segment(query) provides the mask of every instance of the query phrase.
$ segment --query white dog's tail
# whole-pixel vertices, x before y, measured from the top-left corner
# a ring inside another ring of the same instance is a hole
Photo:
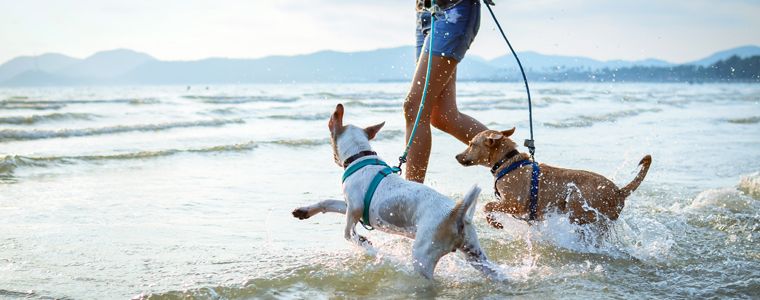
[[[457,204],[453,210],[451,215],[456,221],[457,225],[463,226],[463,224],[468,224],[472,223],[473,216],[475,211],[475,207],[477,202],[477,199],[481,191],[481,189],[475,184],[465,196]]]

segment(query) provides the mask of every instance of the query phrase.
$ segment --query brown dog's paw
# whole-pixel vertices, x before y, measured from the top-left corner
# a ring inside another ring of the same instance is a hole
[[[499,229],[503,229],[503,225],[494,218],[493,218],[491,214],[487,214],[487,216],[486,216],[488,224],[495,228]]]
[[[310,216],[308,215],[309,211],[307,209],[303,208],[296,208],[292,213],[292,214],[294,217],[299,219],[302,220],[308,219]]]
[[[487,212],[491,212],[495,211],[495,206],[496,206],[499,204],[495,201],[491,201],[493,202],[488,202],[484,207],[484,211]]]

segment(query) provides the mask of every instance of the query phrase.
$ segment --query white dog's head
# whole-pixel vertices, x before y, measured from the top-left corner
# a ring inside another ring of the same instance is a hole
[[[331,116],[328,126],[330,130],[335,162],[339,166],[343,167],[343,161],[353,155],[362,151],[372,151],[368,141],[373,139],[383,126],[385,122],[364,128],[360,128],[353,125],[343,125],[344,108],[342,104],[338,104],[334,112]]]

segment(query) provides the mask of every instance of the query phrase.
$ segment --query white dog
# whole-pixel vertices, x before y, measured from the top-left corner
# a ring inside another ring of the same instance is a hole
[[[404,236],[415,240],[412,252],[415,270],[425,278],[432,279],[435,267],[441,257],[451,252],[460,251],[471,265],[496,281],[497,275],[480,244],[472,220],[477,198],[481,190],[475,185],[461,201],[457,202],[420,183],[404,180],[390,170],[371,149],[369,142],[382,127],[384,122],[364,129],[351,125],[343,126],[344,107],[339,103],[329,122],[335,162],[348,170],[344,174],[343,191],[346,201],[334,200],[325,200],[313,205],[298,208],[293,211],[294,218],[306,219],[318,213],[332,212],[345,214],[347,219],[344,234],[345,239],[361,244],[367,240],[355,233],[355,225],[364,217],[363,224],[385,232]],[[374,192],[369,191],[370,204],[365,208],[365,198],[376,176],[380,179]]]

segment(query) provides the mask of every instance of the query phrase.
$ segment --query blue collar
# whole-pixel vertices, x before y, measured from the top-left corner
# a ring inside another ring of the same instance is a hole
[[[537,213],[538,179],[540,175],[540,171],[537,163],[528,160],[519,161],[514,163],[505,169],[495,174],[494,191],[496,197],[501,201],[501,197],[496,185],[499,179],[511,171],[524,165],[532,164],[533,168],[532,175],[530,195],[529,210],[529,221],[534,221],[537,217]]]

